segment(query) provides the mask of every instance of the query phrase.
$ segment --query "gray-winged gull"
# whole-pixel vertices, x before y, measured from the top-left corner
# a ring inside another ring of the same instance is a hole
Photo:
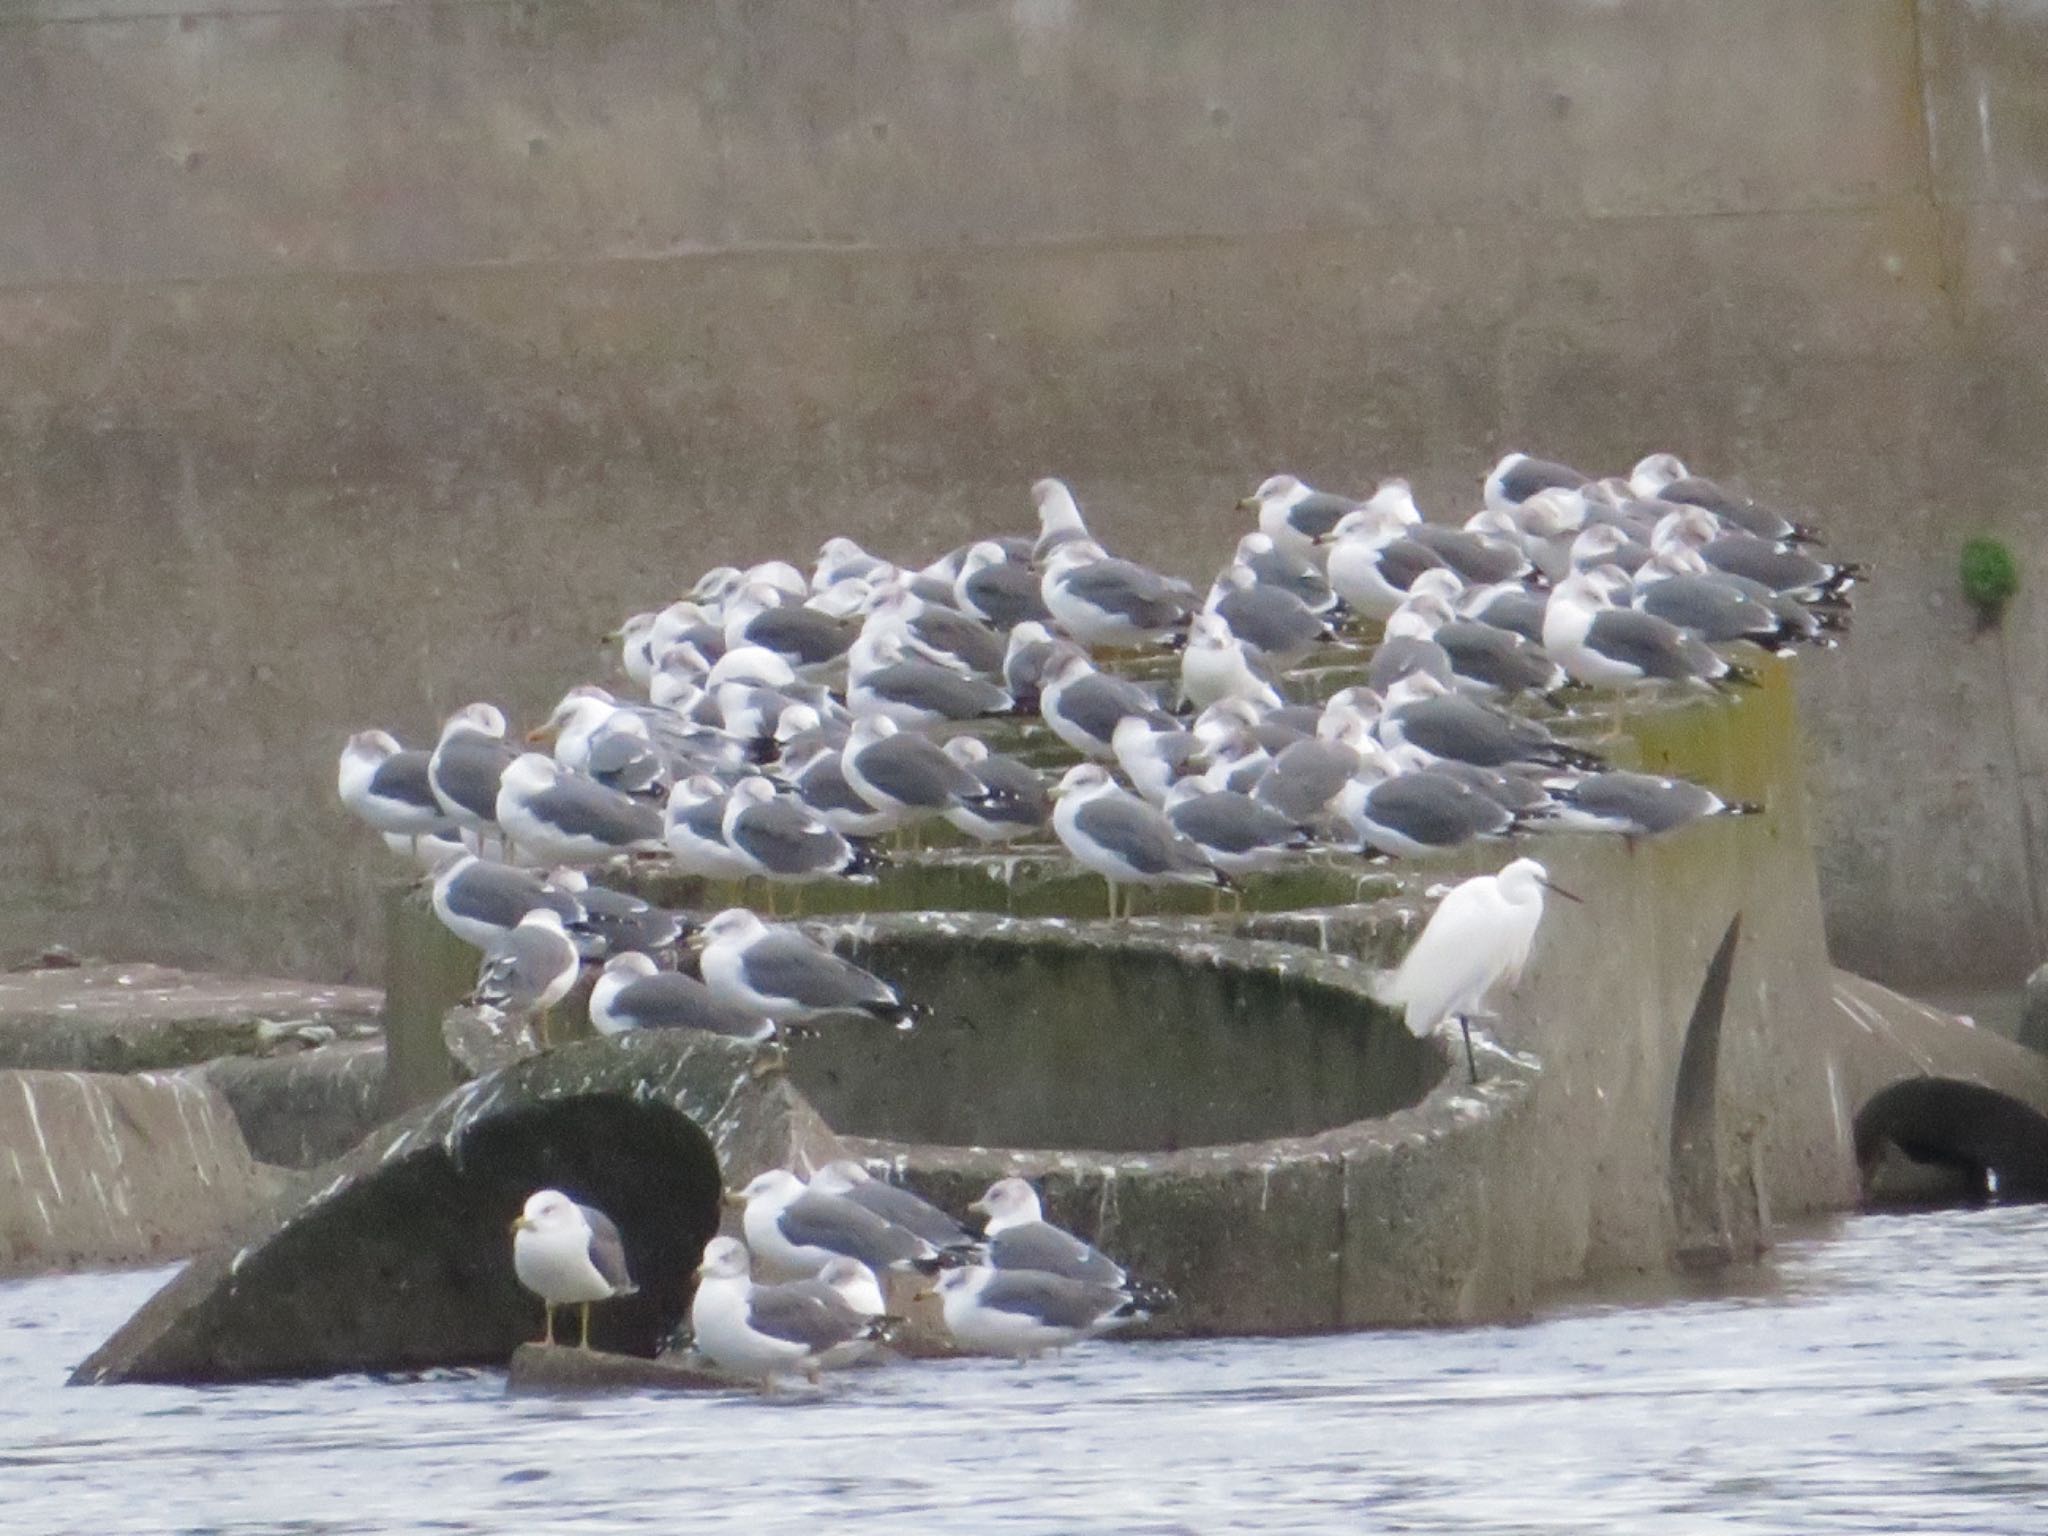
[[[1202,743],[1190,731],[1140,715],[1125,715],[1112,734],[1111,743],[1115,759],[1137,792],[1150,803],[1161,804],[1172,785],[1195,770],[1202,755]]]
[[[351,734],[339,757],[337,789],[344,807],[375,830],[412,839],[444,833],[455,826],[433,791],[428,772],[430,753],[403,749],[393,735],[378,729]]]
[[[1232,635],[1268,664],[1283,667],[1306,656],[1315,646],[1336,640],[1334,625],[1286,587],[1262,583],[1249,565],[1232,564],[1213,583],[1206,605],[1208,611],[1221,618]]]
[[[1384,621],[1407,596],[1417,579],[1428,571],[1449,569],[1435,553],[1408,536],[1404,523],[1381,510],[1361,510],[1348,514],[1337,525],[1327,553],[1326,569],[1331,586],[1353,611],[1367,618]]]
[[[1044,603],[1038,573],[1027,563],[1010,559],[1001,544],[988,539],[970,546],[954,585],[956,599],[962,609],[1006,634],[1021,622],[1046,620],[1051,616]]]
[[[1595,687],[1658,681],[1708,683],[1741,673],[1710,647],[1674,625],[1651,614],[1614,605],[1608,581],[1598,572],[1569,576],[1553,590],[1548,601],[1544,631],[1544,650],[1576,681]],[[1617,573],[1616,584],[1626,586],[1627,578]]]
[[[1529,816],[1531,821],[1575,829],[1614,832],[1629,838],[1652,836],[1680,828],[1707,817],[1759,814],[1762,807],[1746,802],[1731,803],[1702,786],[1681,779],[1624,771],[1611,771],[1575,778],[1546,781],[1552,803]]]
[[[589,1020],[601,1035],[613,1036],[640,1030],[690,1029],[756,1042],[773,1038],[776,1032],[772,1020],[723,1003],[702,982],[676,972],[660,970],[649,956],[634,951],[612,956],[595,984],[589,1001]]]
[[[1210,864],[1235,878],[1275,868],[1288,861],[1289,854],[1307,851],[1312,845],[1309,835],[1287,816],[1244,793],[1206,790],[1190,782],[1169,789],[1162,808],[1175,830],[1192,842]]]
[[[496,949],[485,953],[472,1001],[515,1015],[544,1014],[567,995],[578,979],[581,957],[558,912],[541,906],[526,913]]]
[[[1482,486],[1482,498],[1486,507],[1513,512],[1537,494],[1554,489],[1575,490],[1588,484],[1589,477],[1568,465],[1537,458],[1519,451],[1511,451],[1503,456],[1485,476]]]
[[[725,841],[750,872],[775,883],[800,883],[832,875],[861,873],[869,867],[870,858],[791,795],[780,793],[766,778],[752,777],[736,782],[727,794],[722,830]]]
[[[746,908],[730,908],[714,916],[701,928],[700,972],[715,996],[733,1006],[781,1021],[837,1012],[861,1012],[909,1029],[916,1013],[887,983],[819,945],[794,928],[767,925]]]
[[[696,1272],[698,1284],[690,1308],[691,1331],[696,1349],[721,1370],[760,1382],[767,1391],[779,1375],[801,1374],[814,1381],[821,1370],[846,1358],[847,1347],[859,1343],[878,1344],[888,1336],[890,1320],[868,1314],[849,1302],[840,1287],[817,1277],[778,1284],[758,1284],[750,1278],[748,1248],[733,1238],[715,1237],[707,1246]]]
[[[1069,770],[1055,790],[1054,832],[1077,860],[1106,879],[1111,918],[1118,916],[1119,892],[1122,886],[1196,883],[1228,886],[1229,880],[1203,857],[1201,850],[1174,828],[1162,812],[1119,787],[1101,765],[1086,762]]]
[[[742,1227],[749,1247],[766,1269],[783,1276],[809,1276],[835,1257],[853,1257],[878,1273],[937,1261],[941,1250],[914,1232],[848,1198],[811,1190],[793,1172],[777,1169],[761,1173],[729,1200],[743,1205]]]
[[[882,807],[867,799],[846,777],[843,758],[844,741],[836,745],[824,740],[816,740],[785,752],[778,770],[801,802],[830,828],[848,838],[880,838],[904,823],[904,813],[894,807]]]
[[[1636,462],[1627,481],[1633,494],[1646,500],[1660,500],[1702,507],[1735,528],[1774,543],[1793,542],[1815,544],[1822,542],[1816,532],[1757,502],[1728,491],[1710,479],[1693,474],[1679,458],[1667,453],[1654,453]]]
[[[1375,782],[1354,779],[1337,798],[1338,809],[1368,851],[1392,857],[1417,857],[1458,847],[1479,837],[1504,835],[1513,829],[1515,817],[1510,810],[1452,774],[1423,769],[1394,775]]]
[[[672,948],[693,925],[679,914],[632,895],[590,881],[582,871],[564,867],[551,872],[545,880],[549,888],[572,895],[580,911],[578,916],[564,919],[588,957],[601,957],[632,952],[652,955]]]
[[[981,739],[960,735],[944,743],[945,755],[977,780],[982,790],[979,800],[957,803],[944,813],[948,823],[983,843],[1005,842],[1043,830],[1051,810],[1050,796],[1038,772],[1014,757],[993,753]]]
[[[526,857],[547,863],[591,864],[638,852],[658,852],[665,848],[662,812],[655,807],[566,768],[540,753],[525,753],[503,770],[496,805],[496,819],[504,837]]]
[[[502,949],[518,924],[534,907],[549,907],[566,923],[581,921],[581,904],[572,893],[553,888],[536,872],[480,859],[465,853],[442,865],[432,883],[430,901],[435,914],[449,931],[469,945],[488,952]]]
[[[1268,708],[1278,708],[1284,701],[1275,683],[1253,659],[1248,647],[1236,636],[1220,613],[1202,612],[1193,617],[1186,646],[1181,656],[1180,691],[1183,700],[1202,710],[1226,698],[1240,698]]]
[[[1061,630],[1086,648],[1125,648],[1165,642],[1183,628],[1198,603],[1191,587],[1136,563],[1107,556],[1095,545],[1078,541],[1060,546],[1048,560],[1041,578],[1041,597]]]
[[[465,705],[447,718],[429,762],[429,779],[433,792],[452,821],[472,831],[494,831],[498,793],[503,772],[519,754],[504,740],[507,727],[504,714],[491,704],[478,702]]]
[[[1053,733],[1084,756],[1105,759],[1114,757],[1114,733],[1122,719],[1135,715],[1168,729],[1178,724],[1146,689],[1133,682],[1097,670],[1080,648],[1060,641],[1048,656],[1040,680],[1039,713]]]
[[[1047,477],[1034,482],[1030,490],[1038,519],[1040,531],[1033,545],[1032,559],[1044,563],[1060,546],[1077,541],[1093,542],[1072,491],[1059,479]]]
[[[581,1348],[588,1350],[591,1303],[636,1294],[638,1288],[629,1274],[621,1234],[610,1218],[595,1207],[579,1204],[557,1189],[541,1189],[530,1196],[512,1225],[514,1271],[522,1286],[542,1298],[547,1316],[542,1344],[554,1344],[554,1309],[565,1304],[581,1307]]]
[[[1240,500],[1238,509],[1257,512],[1259,529],[1272,539],[1279,550],[1310,559],[1317,544],[1329,535],[1341,518],[1359,506],[1356,499],[1317,491],[1292,474],[1269,475],[1251,495]]]
[[[864,716],[857,719],[842,751],[842,769],[848,783],[870,803],[903,813],[933,815],[982,800],[986,796],[980,780],[954,760],[928,737],[904,732],[888,716]]]
[[[755,867],[725,840],[724,825],[730,788],[710,775],[695,775],[673,786],[665,809],[664,838],[679,872],[707,879],[738,880],[754,874]]]
[[[813,1175],[808,1186],[816,1192],[848,1199],[924,1239],[940,1250],[970,1247],[975,1236],[946,1212],[907,1189],[878,1179],[857,1161],[840,1158],[826,1164]]]
[[[981,1264],[946,1270],[935,1283],[949,1333],[961,1348],[971,1353],[1027,1359],[1099,1335],[1147,1315],[1134,1298],[1119,1288],[1032,1270],[999,1270]]]
[[[1443,684],[1423,674],[1405,679],[1389,693],[1379,726],[1380,737],[1388,746],[1411,744],[1430,757],[1448,758],[1494,769],[1510,764],[1595,769],[1607,766],[1598,756],[1559,741],[1539,723],[1514,716],[1450,692]]]
[[[1013,700],[1004,689],[981,678],[909,654],[907,641],[900,632],[880,635],[871,649],[873,665],[864,669],[856,662],[849,674],[847,702],[856,715],[887,715],[905,727],[970,720],[1008,714],[1013,710]]]

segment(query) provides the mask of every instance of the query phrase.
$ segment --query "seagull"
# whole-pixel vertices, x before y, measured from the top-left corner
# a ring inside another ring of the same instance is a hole
[[[787,600],[786,594],[764,583],[749,583],[726,608],[723,634],[729,648],[758,645],[780,657],[798,677],[823,675],[843,659],[859,634],[859,626],[805,603]]]
[[[914,1024],[915,1012],[894,989],[866,971],[817,944],[793,928],[769,926],[747,908],[729,908],[706,922],[698,935],[702,945],[699,965],[705,984],[723,1003],[779,1021],[837,1012],[863,1012],[907,1030]]]
[[[1238,502],[1240,510],[1257,512],[1259,530],[1271,538],[1278,550],[1310,560],[1317,544],[1328,537],[1342,517],[1360,504],[1349,498],[1317,491],[1291,474],[1276,474],[1265,479],[1251,495]]]
[[[906,816],[897,809],[880,806],[866,798],[846,777],[843,758],[844,744],[818,738],[805,745],[786,747],[777,772],[792,788],[798,800],[834,831],[849,839],[882,837],[903,824]]]
[[[1015,757],[991,753],[985,742],[970,736],[957,736],[944,743],[944,754],[978,781],[982,791],[979,800],[959,802],[945,812],[945,819],[954,827],[982,843],[1006,842],[1043,830],[1051,810],[1051,799],[1038,773]]]
[[[1040,532],[1032,548],[1032,559],[1041,565],[1062,545],[1077,541],[1093,542],[1071,490],[1059,479],[1048,477],[1035,481],[1030,490],[1038,516]]]
[[[873,582],[886,579],[896,572],[896,566],[869,553],[856,541],[846,536],[834,536],[821,543],[814,566],[810,586],[814,594],[850,580]]]
[[[908,1190],[873,1177],[857,1160],[837,1159],[820,1168],[810,1180],[809,1189],[820,1193],[847,1199],[914,1233],[941,1251],[973,1246],[975,1236],[946,1212]]]
[[[1576,490],[1588,484],[1588,477],[1576,469],[1558,462],[1539,459],[1518,451],[1511,451],[1502,457],[1484,479],[1482,489],[1483,504],[1490,509],[1510,512],[1519,509],[1532,497],[1549,490]]]
[[[1529,819],[1567,828],[1621,833],[1627,839],[1654,836],[1714,816],[1759,815],[1764,807],[1748,802],[1729,802],[1702,786],[1681,779],[1623,771],[1610,771],[1572,778],[1546,781],[1551,803],[1536,810]]]
[[[1059,839],[1079,862],[1106,878],[1111,918],[1117,917],[1119,886],[1130,884],[1203,883],[1229,887],[1229,880],[1206,860],[1199,849],[1173,826],[1162,812],[1120,788],[1102,766],[1086,762],[1069,770],[1055,789],[1054,829]]]
[[[502,772],[494,817],[507,840],[529,857],[550,864],[591,864],[634,853],[660,852],[666,848],[662,813],[657,808],[564,767],[545,755],[527,752],[514,759]]]
[[[648,722],[597,685],[582,685],[567,692],[544,723],[527,734],[528,744],[551,744],[555,762],[572,771],[586,773],[605,786],[640,796],[659,797],[667,792],[668,764],[665,755],[656,745]]]
[[[1010,695],[997,685],[939,663],[910,655],[908,639],[900,632],[885,631],[869,647],[869,665],[856,658],[850,664],[847,704],[857,716],[886,714],[902,726],[910,727],[1011,714],[1014,705]]]
[[[1383,481],[1366,506],[1387,511],[1406,529],[1404,537],[1423,546],[1467,582],[1481,584],[1517,579],[1530,570],[1530,563],[1517,545],[1465,530],[1430,523],[1423,519],[1406,479],[1394,478]]]
[[[1449,569],[1437,554],[1408,535],[1407,525],[1381,508],[1353,510],[1338,521],[1330,535],[1326,567],[1331,587],[1353,612],[1383,622],[1406,599],[1416,580],[1426,572]]]
[[[544,1014],[567,995],[579,977],[580,957],[560,914],[543,906],[525,913],[499,949],[485,955],[471,1000],[515,1015]]]
[[[1138,793],[1153,805],[1162,804],[1172,785],[1193,771],[1204,750],[1199,739],[1176,724],[1162,724],[1144,715],[1125,715],[1112,732],[1111,743],[1115,759]]]
[[[972,1353],[1028,1359],[1101,1334],[1148,1315],[1123,1289],[1030,1270],[998,1270],[980,1264],[946,1270],[935,1283],[949,1333],[960,1347]]]
[[[1269,708],[1279,708],[1284,701],[1275,684],[1256,667],[1247,649],[1220,614],[1207,612],[1194,615],[1181,661],[1181,696],[1199,710],[1226,698],[1244,699]]]
[[[1084,756],[1107,760],[1115,755],[1114,733],[1125,717],[1138,716],[1161,728],[1177,728],[1177,723],[1142,686],[1097,670],[1080,648],[1060,641],[1053,647],[1040,678],[1040,714],[1054,734]]]
[[[1360,777],[1347,784],[1337,798],[1338,810],[1368,851],[1391,857],[1420,857],[1458,847],[1476,838],[1505,835],[1515,827],[1515,813],[1452,773],[1425,768],[1374,779]]]
[[[1325,615],[1338,608],[1338,599],[1322,571],[1313,561],[1280,549],[1271,536],[1261,531],[1253,531],[1241,537],[1234,553],[1233,563],[1249,571],[1260,586],[1282,590],[1292,594],[1316,614]]]
[[[429,762],[429,780],[433,793],[450,819],[460,826],[474,832],[496,831],[496,806],[502,773],[519,754],[505,742],[507,724],[503,713],[488,703],[471,703],[447,718]]]
[[[1550,593],[1544,628],[1544,650],[1576,681],[1595,687],[1654,681],[1711,683],[1724,677],[1745,676],[1701,641],[1652,614],[1614,606],[1606,580],[1598,573],[1579,573],[1565,579]]]
[[[1629,475],[1629,489],[1639,498],[1700,506],[1741,531],[1774,543],[1822,543],[1815,531],[1796,523],[1776,511],[1729,492],[1710,479],[1693,475],[1676,455],[1656,452],[1638,461]]]
[[[959,608],[1006,634],[1021,622],[1046,620],[1051,616],[1043,601],[1039,577],[1027,562],[1011,560],[1001,544],[989,539],[970,546],[952,588]]]
[[[729,794],[728,787],[710,775],[694,775],[671,788],[664,819],[664,839],[680,873],[711,880],[740,880],[753,874],[756,866],[727,843],[723,830]]]
[[[541,1344],[554,1345],[554,1313],[556,1306],[579,1305],[581,1314],[581,1348],[588,1350],[591,1303],[633,1295],[639,1290],[628,1272],[621,1234],[612,1220],[599,1209],[578,1203],[557,1189],[541,1189],[526,1199],[521,1215],[512,1222],[514,1271],[521,1284],[543,1300],[547,1322]]]
[[[578,910],[575,916],[564,913],[564,920],[586,958],[603,958],[632,951],[652,955],[672,948],[693,925],[680,915],[657,906],[641,898],[590,881],[580,870],[564,867],[550,872],[544,880],[549,889],[572,896]]]
[[[1109,557],[1093,543],[1074,541],[1060,545],[1047,561],[1041,580],[1041,598],[1061,629],[1086,649],[1142,646],[1166,641],[1183,628],[1197,604],[1191,588],[1136,563]]]
[[[1463,1035],[1471,1081],[1479,1081],[1470,1037],[1470,1016],[1498,983],[1518,980],[1542,917],[1545,889],[1576,902],[1580,899],[1550,880],[1542,863],[1519,857],[1494,876],[1476,876],[1461,882],[1445,896],[1396,970],[1381,984],[1380,1001],[1403,1009],[1406,1026],[1418,1038],[1425,1038],[1447,1019],[1456,1019]]]
[[[769,1271],[791,1277],[812,1275],[836,1256],[856,1259],[877,1273],[938,1262],[941,1250],[915,1232],[849,1198],[812,1190],[791,1171],[776,1169],[761,1173],[729,1200],[744,1206],[742,1224],[748,1246]]]
[[[1287,862],[1290,854],[1308,851],[1313,845],[1307,833],[1287,816],[1247,794],[1229,791],[1209,791],[1189,781],[1168,790],[1163,809],[1174,829],[1193,843],[1209,864],[1235,878],[1276,868]]]
[[[1221,619],[1230,634],[1267,664],[1282,668],[1303,658],[1318,645],[1335,640],[1337,631],[1329,621],[1287,587],[1262,583],[1250,566],[1233,564],[1213,584],[1204,610]]]
[[[866,873],[870,858],[791,795],[779,793],[771,782],[758,776],[740,780],[728,791],[722,825],[723,839],[748,872],[776,883],[799,883],[830,875]]]
[[[351,734],[339,756],[338,793],[346,809],[377,831],[413,839],[444,834],[454,825],[433,791],[428,772],[430,753],[403,749],[394,737],[380,729]]]
[[[958,763],[928,737],[902,732],[894,720],[885,715],[858,717],[841,754],[842,771],[849,785],[870,804],[903,814],[924,815],[944,814],[959,806],[979,803],[987,795],[979,778]]]
[[[1131,1283],[1125,1270],[1098,1249],[1044,1219],[1039,1194],[1027,1180],[1013,1175],[993,1182],[980,1198],[968,1207],[970,1212],[984,1217],[984,1262],[997,1269],[1038,1271],[1066,1279],[1123,1288]],[[1152,1292],[1154,1299],[1168,1298],[1164,1292]]]
[[[1024,621],[1010,631],[1002,672],[1003,685],[1020,710],[1036,709],[1038,705],[1042,672],[1058,641],[1046,624],[1035,621]]]
[[[886,1338],[894,1320],[868,1315],[848,1301],[841,1287],[818,1276],[781,1284],[757,1284],[750,1279],[748,1248],[732,1237],[715,1237],[706,1247],[696,1273],[698,1283],[689,1314],[695,1347],[718,1368],[759,1382],[770,1391],[777,1376],[797,1372],[813,1381],[849,1344],[878,1344]]]
[[[567,924],[582,921],[582,906],[573,893],[552,888],[536,872],[484,860],[464,852],[441,867],[431,886],[430,903],[441,924],[463,942],[491,954],[503,950],[520,921],[534,908],[549,907]]]
[[[1525,692],[1548,692],[1563,685],[1567,675],[1543,650],[1514,631],[1459,617],[1448,601],[1433,591],[1414,592],[1386,622],[1384,644],[1400,638],[1426,641],[1441,650],[1454,683],[1481,695],[1512,695]]]
[[[1388,693],[1378,729],[1382,741],[1389,746],[1412,745],[1431,758],[1446,758],[1487,768],[1521,765],[1597,769],[1606,766],[1598,756],[1561,743],[1537,722],[1508,714],[1452,692],[1442,683],[1424,674],[1405,679]]]
[[[679,973],[660,970],[649,956],[634,951],[613,956],[606,964],[593,989],[589,1004],[589,1020],[600,1035],[612,1037],[638,1030],[692,1029],[753,1042],[775,1039],[776,1027],[769,1019],[723,1003],[702,982]]]

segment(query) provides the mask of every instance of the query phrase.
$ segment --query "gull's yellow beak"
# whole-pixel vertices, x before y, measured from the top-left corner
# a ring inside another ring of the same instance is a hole
[[[1236,504],[1237,509],[1241,511],[1254,511],[1259,509],[1260,503],[1256,496],[1247,496],[1238,500]]]
[[[973,1213],[985,1215],[992,1214],[986,1200],[978,1200],[969,1204],[967,1210]]]
[[[525,739],[530,744],[552,743],[557,734],[557,729],[551,721],[536,727],[527,733]]]
[[[722,1201],[725,1206],[736,1209],[744,1208],[746,1201],[744,1196],[737,1192],[728,1190],[722,1193]]]
[[[534,1222],[523,1214],[513,1219],[509,1226],[508,1231],[516,1232],[534,1229]]]
[[[938,1293],[935,1288],[927,1287],[913,1293],[912,1302],[921,1302],[930,1300],[936,1297]]]

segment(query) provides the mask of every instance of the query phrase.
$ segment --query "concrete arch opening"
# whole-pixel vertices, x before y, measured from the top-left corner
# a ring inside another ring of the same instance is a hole
[[[2018,1199],[2048,1199],[2048,1115],[2011,1096],[1969,1081],[1931,1077],[1901,1081],[1871,1097],[1854,1119],[1855,1146],[1867,1204],[1944,1203],[1980,1199],[1992,1194]]]

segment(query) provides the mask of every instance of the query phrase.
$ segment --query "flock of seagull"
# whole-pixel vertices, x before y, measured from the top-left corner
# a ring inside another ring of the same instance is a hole
[[[476,999],[544,1021],[590,963],[602,964],[587,1009],[599,1033],[683,1026],[754,1040],[829,1014],[864,1013],[908,1028],[915,1010],[891,987],[790,926],[735,906],[700,922],[590,880],[591,867],[649,857],[708,881],[760,881],[770,918],[779,886],[874,877],[890,840],[939,819],[981,845],[1050,837],[1107,883],[1109,916],[1130,912],[1133,888],[1191,882],[1222,890],[1305,857],[1411,858],[1545,826],[1597,830],[1635,839],[1754,809],[1682,779],[1619,770],[1543,723],[1580,714],[1579,698],[1739,687],[1755,679],[1745,657],[1837,644],[1860,568],[1820,558],[1814,531],[1657,453],[1611,479],[1510,452],[1482,480],[1479,510],[1457,523],[1427,520],[1399,478],[1356,500],[1273,475],[1239,505],[1257,518],[1206,592],[1105,549],[1060,480],[1034,485],[1039,534],[982,538],[922,567],[898,566],[841,537],[825,542],[809,575],[780,560],[708,571],[681,601],[627,618],[614,634],[626,683],[572,687],[518,747],[498,706],[474,702],[449,716],[432,748],[407,749],[381,729],[352,735],[340,756],[339,794],[348,809],[432,871],[432,906],[444,925],[483,953]],[[1551,881],[1527,858],[1453,889],[1381,994],[1422,1034],[1454,1018],[1465,1028],[1483,996],[1526,957]],[[988,744],[987,721],[1035,719],[1078,759],[1055,779]],[[707,1257],[703,1286],[735,1317],[747,1265],[724,1248]],[[528,1208],[522,1242],[567,1218]],[[1171,698],[1130,674],[1150,668],[1174,684]],[[975,1283],[946,1278],[947,1314]]]
[[[916,1297],[936,1296],[950,1341],[963,1352],[1025,1359],[1112,1331],[1173,1304],[1171,1293],[1136,1279],[1103,1252],[1044,1219],[1036,1189],[1017,1176],[997,1180],[969,1210],[982,1224],[979,1234],[909,1191],[876,1179],[856,1161],[828,1162],[807,1182],[788,1170],[765,1171],[728,1200],[741,1208],[742,1238],[720,1235],[707,1244],[695,1276],[688,1337],[695,1354],[723,1372],[771,1388],[780,1377],[801,1374],[816,1382],[820,1372],[877,1359],[907,1322],[889,1309],[890,1290],[902,1283],[922,1285]],[[534,1193],[512,1225],[514,1273],[546,1308],[544,1344],[553,1344],[555,1307],[575,1304],[581,1312],[580,1348],[589,1349],[589,1306],[636,1292],[618,1227],[602,1212],[551,1188]]]

